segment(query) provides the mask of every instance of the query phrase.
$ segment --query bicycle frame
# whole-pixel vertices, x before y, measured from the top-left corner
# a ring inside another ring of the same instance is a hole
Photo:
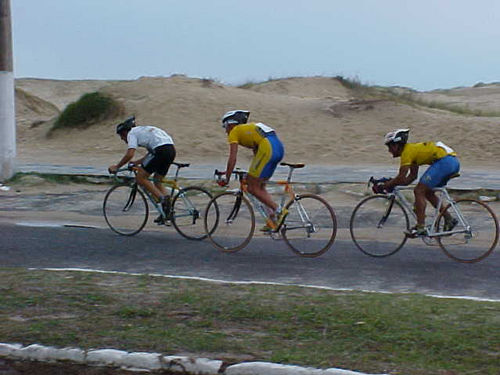
[[[245,195],[250,201],[253,207],[258,211],[262,218],[266,221],[270,218],[264,206],[257,198],[250,193],[248,191],[246,179],[246,172],[239,170],[232,173],[238,176],[240,186],[236,189],[232,190],[237,194]],[[284,186],[284,190],[281,194],[280,207],[284,207],[288,201],[296,199],[297,196],[294,191],[291,183],[291,179],[294,168],[290,168],[288,175],[286,180],[275,181],[275,184]],[[241,199],[237,201],[232,211],[225,222],[229,222],[237,216],[241,203]],[[299,214],[302,220],[308,222],[309,220],[305,211],[302,207],[302,205],[298,205],[300,208]]]
[[[428,230],[427,237],[431,238],[466,232],[467,233],[471,233],[470,225],[468,224],[445,187],[433,188],[433,191],[440,193],[437,207],[434,208],[432,217],[432,221],[430,224],[426,225]],[[456,229],[449,231],[437,231],[437,224],[441,207],[442,209],[444,203],[448,203],[455,213],[459,221],[460,226],[456,226],[466,229]],[[387,193],[392,202],[394,198],[399,201],[407,213],[412,217],[415,222],[417,218],[416,214],[412,208],[413,205],[407,200],[402,191],[412,189],[409,187],[395,187],[392,193]],[[382,220],[387,219],[388,216],[392,207],[392,203],[388,208],[387,213],[381,220],[382,225]]]
[[[162,206],[155,200],[153,196],[149,191],[138,184],[135,178],[136,170],[132,166],[128,166],[120,169],[116,172],[128,171],[134,173],[134,177],[128,176],[125,177],[132,180],[133,187],[129,199],[124,207],[123,211],[127,211],[132,204],[134,203],[137,189],[140,189],[148,198],[153,205],[157,210],[160,215],[165,216]],[[175,174],[172,178],[168,179],[165,177],[160,180],[161,184],[162,183],[170,189],[170,198],[172,201],[175,192],[179,191],[183,189],[178,183],[178,177],[180,169],[186,166],[189,166],[189,164],[185,164],[173,163],[177,168]],[[180,195],[183,201],[191,210],[195,209],[190,201],[184,195]],[[149,178],[150,181],[156,182],[153,178]],[[116,174],[114,178],[119,178]]]

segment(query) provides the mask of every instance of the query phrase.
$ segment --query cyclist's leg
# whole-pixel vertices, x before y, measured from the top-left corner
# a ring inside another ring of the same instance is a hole
[[[138,182],[154,195],[159,201],[163,200],[167,195],[167,191],[161,182],[162,178],[166,175],[170,166],[175,158],[175,149],[174,145],[163,145],[156,148],[154,156],[151,154],[146,157],[143,162],[143,169],[147,175],[145,179],[144,178],[145,173]],[[147,178],[154,172],[154,184]]]
[[[271,196],[266,189],[266,185],[267,179],[263,179],[249,175],[247,179],[248,185],[248,192],[254,196],[268,207],[274,212],[278,206],[274,201]]]
[[[429,193],[434,194],[434,193],[431,189],[421,182],[420,182],[414,187],[415,205],[415,211],[417,218],[417,226],[423,227],[425,224],[425,218],[426,198]]]
[[[142,167],[138,167],[136,179],[139,185],[143,186],[144,188],[152,194],[157,201],[160,201],[163,196],[162,192],[149,180],[151,173]]]
[[[162,182],[162,179],[166,176],[171,165],[175,159],[176,154],[175,145],[164,145],[158,147],[155,151],[157,157],[155,165],[155,169],[154,182],[156,187],[161,191],[164,196],[167,196],[167,191],[165,187]]]
[[[439,203],[439,199],[436,195],[433,189],[437,187],[441,187],[445,186],[451,175],[458,173],[460,169],[460,165],[458,159],[454,156],[449,155],[442,158],[433,163],[424,174],[416,188],[422,189],[421,193],[425,194],[425,198],[436,208]],[[445,211],[445,219],[449,219],[450,217],[449,213]],[[440,207],[440,211],[443,212],[446,207]],[[425,200],[423,214],[425,215]]]
[[[248,191],[263,203],[274,211],[276,211],[278,207],[266,189],[266,185],[268,180],[273,174],[278,164],[282,160],[284,153],[284,149],[282,144],[275,135],[263,139],[260,143],[257,151],[250,166],[248,176]]]

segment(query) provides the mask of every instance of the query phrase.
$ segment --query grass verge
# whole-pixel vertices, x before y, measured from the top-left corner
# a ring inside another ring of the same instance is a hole
[[[0,337],[3,342],[28,344],[37,343],[59,347],[74,346],[85,348],[114,348],[131,351],[148,351],[189,355],[234,361],[257,360],[324,368],[337,367],[360,371],[410,375],[453,374],[498,374],[500,349],[500,303],[433,298],[409,294],[384,294],[353,292],[339,292],[298,287],[217,284],[198,281],[156,277],[62,271],[58,272],[0,268]]]

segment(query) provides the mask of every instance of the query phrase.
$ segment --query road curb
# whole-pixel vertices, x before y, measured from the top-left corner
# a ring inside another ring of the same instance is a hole
[[[67,363],[100,367],[116,367],[133,372],[148,372],[169,371],[175,373],[190,375],[388,375],[386,374],[370,374],[334,368],[320,369],[263,362],[249,362],[233,364],[229,364],[219,360],[181,356],[167,356],[159,353],[129,352],[113,349],[106,349],[86,350],[75,348],[57,348],[34,344],[26,346],[19,344],[0,343],[0,358],[13,360],[34,361],[53,363]]]

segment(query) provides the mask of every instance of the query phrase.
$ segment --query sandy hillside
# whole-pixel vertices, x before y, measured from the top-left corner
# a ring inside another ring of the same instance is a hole
[[[51,124],[47,120],[53,117],[69,103],[86,93],[98,90],[110,95],[123,104],[126,116],[135,114],[139,124],[154,124],[167,130],[174,138],[178,153],[178,160],[200,163],[224,163],[227,152],[226,138],[219,121],[221,114],[227,110],[237,108],[248,109],[252,112],[251,120],[264,122],[276,129],[286,148],[286,160],[318,164],[395,164],[383,145],[383,135],[394,128],[411,127],[410,141],[441,140],[458,150],[463,166],[498,167],[500,152],[498,138],[500,118],[462,116],[444,111],[380,100],[361,100],[333,78],[292,78],[247,85],[243,88],[227,86],[208,80],[193,79],[182,76],[166,77],[145,77],[131,81],[60,81],[33,79],[16,79],[16,106],[18,133],[18,158],[20,162],[31,162],[64,164],[107,165],[118,160],[126,147],[114,133],[114,125],[119,119],[104,122],[83,130],[58,131],[52,137],[46,137]],[[473,95],[476,87],[459,97],[461,101],[500,103],[499,88],[487,94],[482,90],[481,99]],[[249,151],[240,150],[241,160],[248,160]]]
[[[438,102],[456,106],[469,108],[471,110],[478,110],[486,113],[491,112],[500,113],[500,83],[494,83],[492,84],[478,84],[473,87],[461,87],[448,90],[435,90],[416,94],[415,96],[427,102]]]

